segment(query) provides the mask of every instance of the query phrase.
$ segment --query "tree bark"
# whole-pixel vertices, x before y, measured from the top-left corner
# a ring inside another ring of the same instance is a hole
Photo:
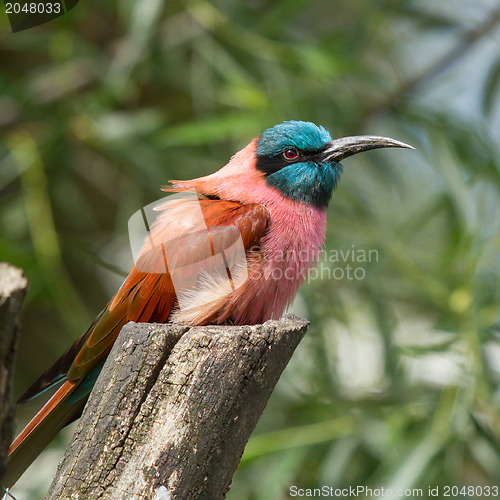
[[[180,325],[140,324],[130,323],[123,328],[111,352],[87,404],[73,439],[62,460],[48,494],[47,499],[203,499],[219,499],[224,498],[247,441],[259,418],[278,379],[308,327],[308,321],[287,315],[283,320],[252,326],[219,326],[189,327]]]
[[[21,270],[6,263],[0,263],[0,485],[5,472],[8,449],[13,437],[14,423],[14,405],[11,398],[11,383],[13,366],[17,347],[19,332],[19,314],[27,289],[28,283]]]

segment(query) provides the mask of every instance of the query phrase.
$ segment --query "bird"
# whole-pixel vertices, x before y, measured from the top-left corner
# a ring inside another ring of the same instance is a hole
[[[280,317],[293,300],[308,271],[318,260],[325,241],[327,208],[343,171],[340,161],[363,151],[390,147],[415,149],[409,145],[391,138],[365,135],[333,139],[325,128],[308,121],[289,120],[268,128],[232,157],[226,165],[214,173],[191,180],[174,180],[162,188],[174,199],[157,206],[158,215],[151,227],[128,275],[115,295],[86,331],[21,396],[18,403],[22,404],[57,384],[61,386],[11,444],[4,486],[11,487],[63,427],[80,417],[91,390],[122,327],[129,321],[159,323],[175,322],[190,325],[257,324]]]

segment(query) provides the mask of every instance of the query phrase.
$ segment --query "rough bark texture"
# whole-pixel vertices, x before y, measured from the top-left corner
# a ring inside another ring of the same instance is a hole
[[[11,379],[19,332],[19,314],[27,289],[27,281],[20,269],[5,263],[0,263],[0,484],[4,475],[8,449],[11,442],[14,428],[14,406],[11,400]]]
[[[92,393],[72,442],[66,451],[46,499],[220,499],[224,497],[248,439],[258,420],[277,381],[309,325],[306,320],[289,316],[279,321],[270,321],[257,326],[189,327],[176,325],[142,324],[130,323],[123,328]]]

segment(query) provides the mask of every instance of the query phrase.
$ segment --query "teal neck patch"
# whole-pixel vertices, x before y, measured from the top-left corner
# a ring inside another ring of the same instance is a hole
[[[331,198],[333,190],[336,186],[343,168],[339,163],[324,163],[304,162],[289,165],[267,176],[266,180],[267,184],[276,188],[285,196],[293,200],[311,205],[320,208],[326,208]]]

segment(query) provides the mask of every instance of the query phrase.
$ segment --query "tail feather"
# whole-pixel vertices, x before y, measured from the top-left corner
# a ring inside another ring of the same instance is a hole
[[[9,450],[9,460],[3,486],[9,488],[14,484],[40,453],[50,442],[62,428],[80,416],[86,401],[87,397],[73,405],[66,404],[69,397],[81,381],[66,381],[42,408],[13,442]]]

